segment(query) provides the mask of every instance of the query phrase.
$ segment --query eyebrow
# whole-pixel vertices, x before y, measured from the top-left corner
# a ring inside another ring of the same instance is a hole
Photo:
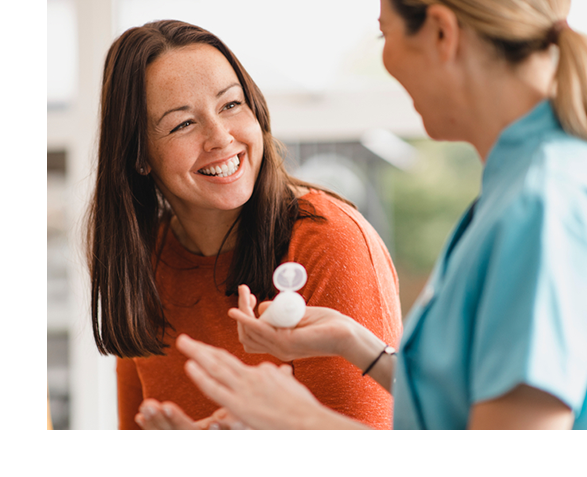
[[[191,107],[187,105],[182,105],[184,106],[177,107],[169,110],[164,113],[159,119],[156,124],[158,125],[162,121],[165,116],[174,112],[183,111],[188,111],[192,108]],[[216,94],[216,98],[220,98],[223,95],[229,90],[234,87],[241,87],[241,83],[235,82],[225,88],[221,90]]]
[[[240,87],[242,88],[240,83],[238,82],[234,82],[236,83],[233,83],[219,92],[216,96],[216,98],[218,98],[222,96],[224,94],[230,89],[234,87]]]

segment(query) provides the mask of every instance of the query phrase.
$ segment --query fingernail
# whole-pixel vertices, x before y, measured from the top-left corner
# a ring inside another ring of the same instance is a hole
[[[208,430],[220,430],[220,426],[216,423],[213,423],[209,425]]]
[[[172,413],[171,407],[164,405],[162,407],[164,413],[167,417],[171,417]]]

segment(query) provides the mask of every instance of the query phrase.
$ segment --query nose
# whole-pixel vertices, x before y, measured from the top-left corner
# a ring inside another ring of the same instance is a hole
[[[224,148],[232,143],[234,139],[232,135],[225,125],[218,118],[213,120],[209,121],[206,127],[206,134],[204,144],[204,151],[209,152],[215,149],[220,149]]]

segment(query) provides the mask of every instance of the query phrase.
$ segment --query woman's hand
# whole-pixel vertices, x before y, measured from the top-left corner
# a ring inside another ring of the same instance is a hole
[[[353,327],[360,326],[352,319],[332,309],[321,307],[307,307],[305,316],[295,328],[276,328],[263,321],[256,318],[253,310],[255,306],[256,300],[246,285],[240,285],[239,290],[239,308],[233,308],[229,310],[228,315],[237,321],[239,339],[248,353],[268,353],[284,361],[290,361],[294,359],[321,356],[342,356],[341,351],[346,347],[347,341],[352,332]],[[264,302],[259,305],[259,313],[262,314],[271,303]]]
[[[176,341],[177,348],[189,358],[185,366],[186,373],[205,395],[225,408],[244,424],[257,429],[321,429],[362,428],[360,424],[350,419],[337,414],[321,405],[310,392],[292,376],[291,367],[287,365],[277,366],[271,363],[264,363],[255,367],[247,366],[227,351],[203,344],[181,334]]]
[[[207,418],[197,421],[195,421],[185,414],[182,409],[172,402],[167,402],[161,403],[154,399],[146,399],[141,405],[137,414],[135,420],[143,430],[206,430],[229,429],[246,429],[246,426],[236,419],[224,408],[220,408]]]

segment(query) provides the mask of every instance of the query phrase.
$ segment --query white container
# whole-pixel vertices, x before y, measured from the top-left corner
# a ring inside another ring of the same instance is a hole
[[[280,292],[261,316],[260,319],[265,321],[273,326],[285,328],[295,327],[303,317],[305,313],[306,304],[302,296],[295,292],[304,286],[307,280],[307,274],[305,269],[301,264],[293,262],[286,262],[277,267],[273,275],[273,282],[275,286]]]

